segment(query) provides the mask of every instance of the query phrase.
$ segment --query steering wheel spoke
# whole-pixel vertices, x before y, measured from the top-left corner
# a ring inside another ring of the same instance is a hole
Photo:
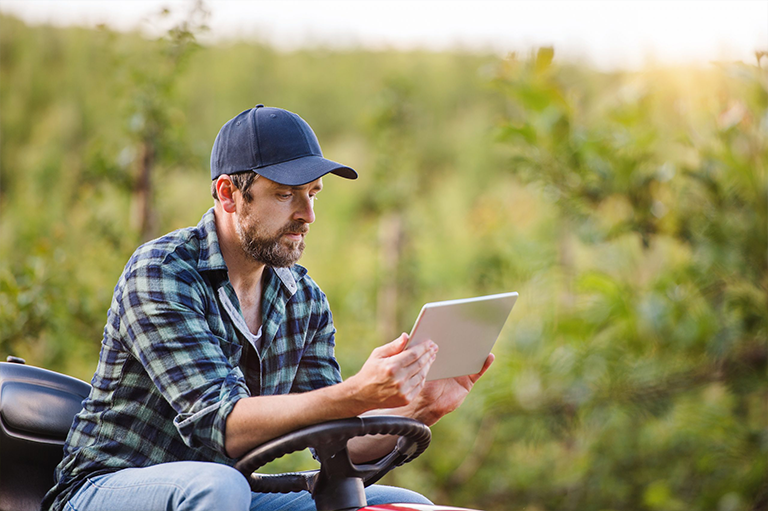
[[[315,486],[319,470],[312,470],[313,471],[277,474],[261,474],[254,472],[250,473],[247,477],[251,486],[262,488],[258,491],[269,493],[288,493],[305,490],[311,492]]]

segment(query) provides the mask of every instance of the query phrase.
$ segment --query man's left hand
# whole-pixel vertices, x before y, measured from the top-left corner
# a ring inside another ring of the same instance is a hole
[[[495,358],[493,354],[489,354],[481,370],[477,373],[472,375],[436,380],[427,382],[419,394],[407,405],[398,408],[381,410],[374,410],[363,415],[398,415],[416,419],[428,426],[432,426],[441,418],[460,406],[479,378],[488,370]],[[397,437],[393,436],[370,436],[350,439],[350,453],[355,463],[361,463],[384,456],[394,447]]]
[[[391,410],[397,414],[412,417],[429,426],[433,425],[441,418],[460,406],[479,378],[488,370],[495,358],[493,354],[489,354],[481,370],[476,374],[430,381],[426,383],[423,389],[413,402],[401,409]]]

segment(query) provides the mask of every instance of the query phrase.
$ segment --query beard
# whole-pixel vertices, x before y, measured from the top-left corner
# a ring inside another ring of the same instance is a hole
[[[285,226],[272,236],[262,232],[257,223],[245,224],[241,217],[236,224],[236,229],[243,251],[256,261],[271,267],[289,267],[299,260],[305,247],[304,241],[290,242],[283,240],[283,235],[289,233],[306,233],[310,229],[306,223],[293,221]]]

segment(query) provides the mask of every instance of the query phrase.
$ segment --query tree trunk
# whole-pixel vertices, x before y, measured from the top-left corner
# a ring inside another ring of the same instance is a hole
[[[152,181],[151,176],[154,165],[155,157],[155,148],[152,142],[148,140],[144,140],[141,145],[140,150],[141,156],[138,163],[136,175],[133,186],[131,210],[131,226],[135,232],[138,232],[142,242],[147,241],[154,236],[154,210],[152,202]]]
[[[379,230],[380,272],[382,279],[378,292],[377,307],[377,323],[379,335],[383,342],[391,340],[398,334],[397,316],[399,295],[398,284],[398,277],[402,246],[402,216],[397,212],[388,212],[380,219]]]

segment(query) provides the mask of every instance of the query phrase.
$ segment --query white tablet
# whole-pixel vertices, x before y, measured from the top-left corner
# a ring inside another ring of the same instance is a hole
[[[410,334],[409,347],[430,339],[439,346],[438,354],[427,376],[427,381],[473,374],[479,372],[498,337],[518,297],[518,292],[511,292],[465,299],[428,303],[423,306]]]

